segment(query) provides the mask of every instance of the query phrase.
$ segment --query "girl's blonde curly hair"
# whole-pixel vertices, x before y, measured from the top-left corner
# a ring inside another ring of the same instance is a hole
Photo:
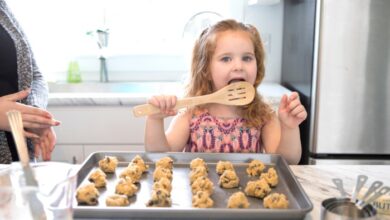
[[[257,64],[257,74],[254,86],[256,89],[263,80],[265,73],[265,64],[264,66],[265,55],[264,48],[259,33],[255,27],[251,25],[246,25],[231,19],[221,21],[203,31],[197,40],[193,49],[190,82],[187,86],[186,97],[199,96],[209,94],[213,92],[213,86],[210,69],[209,68],[212,57],[215,51],[218,35],[220,33],[227,31],[242,31],[248,33],[254,46],[254,51]],[[264,102],[262,97],[260,94],[256,93],[255,97],[252,103],[240,107],[241,111],[240,116],[245,119],[248,126],[255,127],[259,127],[271,119],[273,112],[272,108],[268,104]],[[198,106],[191,110],[201,110],[206,106]]]

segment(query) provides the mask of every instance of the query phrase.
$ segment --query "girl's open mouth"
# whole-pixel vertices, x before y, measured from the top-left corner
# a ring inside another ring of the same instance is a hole
[[[228,85],[235,82],[245,81],[245,79],[241,78],[237,78],[235,79],[231,79],[228,83]]]

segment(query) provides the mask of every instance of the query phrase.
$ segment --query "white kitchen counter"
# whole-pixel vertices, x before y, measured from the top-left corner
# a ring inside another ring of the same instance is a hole
[[[174,94],[180,96],[183,92],[183,86],[178,82],[153,82],[135,83],[137,82],[125,83],[87,83],[73,84],[49,83],[49,107],[58,106],[125,106],[143,104],[146,102],[147,98],[153,95],[164,94]],[[277,83],[262,83],[258,90],[273,106],[277,106],[283,94],[289,93],[289,90]]]

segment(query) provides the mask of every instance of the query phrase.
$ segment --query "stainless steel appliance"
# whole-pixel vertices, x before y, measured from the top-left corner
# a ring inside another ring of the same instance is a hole
[[[390,0],[319,0],[317,1],[286,1],[285,8],[287,15],[290,11],[290,18],[285,18],[285,26],[288,25],[289,19],[296,20],[300,18],[296,12],[297,8],[310,14],[314,8],[315,19],[312,23],[308,22],[302,27],[307,27],[301,34],[313,42],[313,50],[299,52],[294,55],[304,57],[295,59],[309,61],[311,56],[312,64],[307,67],[312,69],[312,74],[293,78],[285,77],[284,82],[300,92],[303,98],[307,97],[307,105],[310,115],[305,137],[308,141],[308,148],[309,162],[317,164],[326,163],[364,163],[369,164],[390,163],[390,12]],[[292,65],[293,60],[286,55],[293,55],[294,49],[286,48],[284,56],[290,62],[285,63],[283,75],[289,75],[287,64]],[[293,35],[291,29],[285,37],[285,42],[291,45],[287,39]]]

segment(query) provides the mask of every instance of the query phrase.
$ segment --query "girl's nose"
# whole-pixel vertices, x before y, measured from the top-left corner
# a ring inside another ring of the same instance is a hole
[[[238,60],[235,60],[234,65],[234,70],[239,71],[241,71],[243,67],[242,62],[240,59],[236,59]]]

